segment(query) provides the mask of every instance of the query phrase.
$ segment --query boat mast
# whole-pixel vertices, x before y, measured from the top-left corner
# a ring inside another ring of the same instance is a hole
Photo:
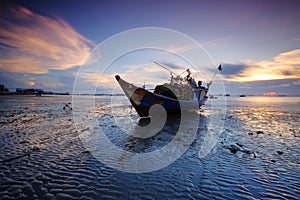
[[[181,76],[176,73],[172,71],[168,68],[157,62],[153,62],[158,65],[164,69],[170,72],[172,74],[170,75],[175,74],[177,76]]]
[[[153,62],[158,65],[164,69],[170,72],[171,79],[170,80],[171,85],[174,81],[174,77],[173,74],[176,75],[175,81],[176,79],[180,79],[180,77],[182,75],[179,75],[171,70],[165,66],[157,62]]]
[[[208,86],[208,90],[209,88],[212,83],[218,71],[220,71],[222,71],[222,67],[221,64],[220,64],[217,69],[217,70],[219,70],[214,73],[211,79],[211,81],[207,84]]]

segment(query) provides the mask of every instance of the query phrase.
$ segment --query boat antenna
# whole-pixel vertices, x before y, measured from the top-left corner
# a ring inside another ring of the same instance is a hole
[[[164,69],[168,71],[172,74],[179,76],[181,76],[176,73],[172,71],[168,68],[165,66],[164,66],[161,64],[157,62],[153,62],[158,65]]]
[[[208,84],[208,89],[209,87],[212,83],[217,73],[219,71],[222,71],[222,67],[221,64],[220,64],[217,69],[218,71],[215,71],[215,72],[212,77],[210,82]]]

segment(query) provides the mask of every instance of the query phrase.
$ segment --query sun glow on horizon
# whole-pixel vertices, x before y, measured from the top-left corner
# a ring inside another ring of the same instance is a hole
[[[225,76],[225,80],[229,81],[238,82],[242,82],[265,81],[273,80],[294,79],[300,79],[300,49],[296,49],[290,51],[281,53],[270,60],[264,60],[257,62],[251,61],[245,62],[244,67],[241,71],[234,75],[235,76],[231,75],[228,77]]]
[[[34,81],[33,81],[26,82],[26,85],[29,86],[34,86],[35,84],[35,82]]]
[[[261,81],[276,80],[280,80],[285,79],[288,77],[272,74],[257,74],[259,75],[254,75],[246,77],[239,77],[228,79],[224,78],[227,80],[237,82],[246,82]]]
[[[275,92],[266,92],[262,94],[265,96],[277,96],[277,93]]]

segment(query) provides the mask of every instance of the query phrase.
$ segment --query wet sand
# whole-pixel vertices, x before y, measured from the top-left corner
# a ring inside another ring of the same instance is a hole
[[[299,115],[300,99],[284,97],[275,99],[264,97],[229,98],[227,102],[227,112],[225,120],[224,129],[213,150],[205,158],[199,158],[198,154],[207,131],[207,125],[211,117],[209,102],[204,111],[200,116],[197,134],[192,143],[181,157],[170,165],[160,170],[146,173],[128,173],[118,171],[105,165],[93,157],[90,149],[86,149],[80,137],[85,130],[76,128],[72,111],[64,108],[65,104],[72,101],[70,96],[19,97],[15,96],[0,97],[0,148],[1,152],[0,161],[0,199],[7,199],[180,199],[300,199],[300,138]],[[179,122],[174,119],[169,120],[161,133],[151,138],[143,139],[137,139],[129,135],[122,135],[117,125],[128,116],[135,120],[139,120],[137,116],[124,101],[114,105],[114,112],[108,112],[107,108],[111,105],[110,97],[96,97],[96,115],[100,127],[104,130],[111,141],[124,150],[135,152],[149,152],[162,147],[174,138],[174,131]],[[90,112],[89,108],[85,108],[81,116],[85,120],[85,112]],[[118,116],[119,121],[115,123],[112,115]],[[83,102],[87,99],[93,97],[81,97]]]

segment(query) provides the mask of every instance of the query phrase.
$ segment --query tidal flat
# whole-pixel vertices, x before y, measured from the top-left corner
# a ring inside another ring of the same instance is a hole
[[[96,149],[88,148],[84,139],[91,130],[88,118],[93,114],[93,125],[102,130],[113,144],[124,151],[139,153],[152,152],[164,147],[173,140],[180,125],[180,118],[169,118],[163,128],[158,134],[148,138],[138,138],[125,133],[134,131],[138,125],[138,116],[124,97],[92,96],[81,96],[77,97],[82,106],[77,114],[77,122],[74,117],[74,111],[64,106],[73,100],[71,96],[0,96],[0,199],[300,199],[300,97],[230,97],[226,99],[226,111],[220,122],[215,121],[212,105],[215,100],[209,100],[201,112],[197,113],[196,122],[193,117],[189,123],[184,124],[187,132],[196,126],[196,133],[183,155],[170,164],[158,170],[142,173],[132,173],[115,169],[95,157]],[[199,151],[204,145],[208,131],[220,131],[215,144],[205,156],[199,158]],[[77,126],[79,115],[81,124],[87,122],[86,127]],[[92,107],[86,106],[85,102],[95,101]],[[115,155],[107,153],[107,158],[113,160]],[[154,164],[145,162],[145,166]],[[69,104],[73,109],[75,105]]]

